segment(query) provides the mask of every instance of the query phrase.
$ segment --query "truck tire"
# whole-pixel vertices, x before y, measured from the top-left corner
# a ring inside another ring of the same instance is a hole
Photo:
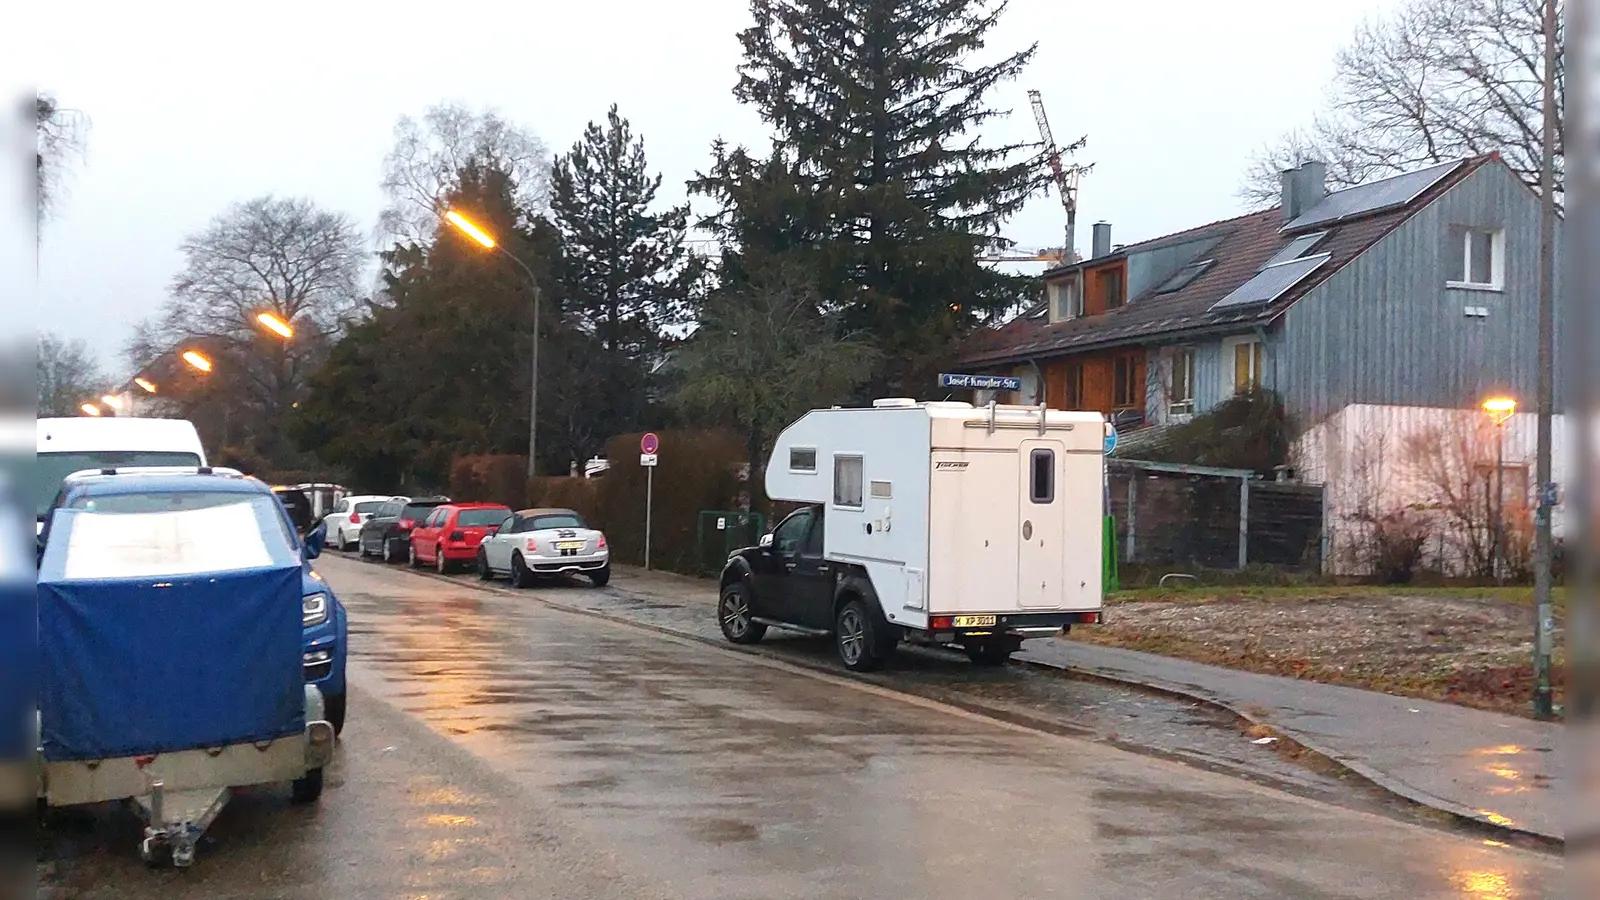
[[[840,608],[836,616],[834,631],[835,643],[841,661],[848,670],[855,672],[869,672],[880,668],[889,656],[892,648],[872,612],[864,601],[858,598],[852,598]]]
[[[757,643],[763,638],[768,626],[752,621],[748,590],[741,579],[724,587],[719,598],[718,611],[719,625],[726,639],[732,643],[745,645]]]
[[[1014,643],[1003,641],[990,641],[965,645],[964,649],[969,659],[973,664],[986,667],[1001,667],[1007,664],[1012,654],[1020,648]]]
[[[322,794],[324,783],[324,771],[321,767],[309,771],[301,778],[294,781],[291,786],[291,803],[304,805],[317,802]]]

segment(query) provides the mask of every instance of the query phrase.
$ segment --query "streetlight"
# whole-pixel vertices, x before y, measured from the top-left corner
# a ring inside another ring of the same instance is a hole
[[[85,415],[97,417],[102,414],[99,408],[93,404],[89,403],[85,403],[80,406],[80,409]]]
[[[270,312],[261,312],[256,317],[257,321],[267,329],[286,339],[292,338],[294,333],[292,327],[281,318]]]
[[[532,324],[532,353],[530,391],[530,422],[527,475],[531,480],[536,473],[537,419],[539,327],[540,290],[538,280],[532,271],[523,261],[500,245],[493,237],[457,210],[447,210],[442,217],[450,224],[486,249],[496,250],[517,264],[526,275],[532,290],[533,301]]]
[[[157,392],[157,388],[155,384],[148,380],[142,377],[135,377],[132,382],[146,392],[153,394]]]
[[[199,352],[194,350],[190,350],[182,353],[181,358],[189,365],[200,372],[209,373],[213,367],[212,362],[205,356]]]
[[[101,400],[107,407],[117,411],[121,411],[123,407],[121,399],[114,395],[109,394],[102,397]]]
[[[1515,413],[1517,406],[1516,400],[1508,397],[1490,397],[1483,402],[1482,407],[1494,422],[1497,430],[1497,450],[1494,489],[1494,530],[1492,564],[1497,585],[1503,584],[1504,536],[1503,507],[1504,503],[1503,482],[1504,460],[1504,425]]]

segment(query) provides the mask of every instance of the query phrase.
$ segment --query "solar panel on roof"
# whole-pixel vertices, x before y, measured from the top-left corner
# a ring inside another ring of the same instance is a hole
[[[1325,253],[1265,268],[1210,308],[1211,311],[1234,307],[1270,303],[1276,300],[1331,259],[1331,254]]]
[[[1281,231],[1290,232],[1325,224],[1356,216],[1366,215],[1405,205],[1466,163],[1466,160],[1458,160],[1375,182],[1334,192],[1285,226]]]
[[[1214,260],[1208,259],[1187,265],[1172,276],[1155,291],[1156,295],[1171,293],[1181,290],[1210,268],[1214,264]]]
[[[1271,258],[1263,267],[1264,268],[1303,257],[1324,238],[1328,235],[1328,231],[1324,230],[1310,234],[1295,237],[1290,243]]]

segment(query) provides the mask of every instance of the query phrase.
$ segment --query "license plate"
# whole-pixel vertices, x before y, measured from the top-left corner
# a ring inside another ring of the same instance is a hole
[[[576,550],[584,548],[584,542],[580,541],[574,541],[572,542],[558,542],[555,547],[559,550]]]
[[[996,616],[990,615],[985,616],[960,616],[954,617],[953,626],[956,628],[969,628],[994,626],[996,623]]]

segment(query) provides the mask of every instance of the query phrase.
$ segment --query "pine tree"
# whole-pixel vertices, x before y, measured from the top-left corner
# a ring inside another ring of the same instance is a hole
[[[692,183],[695,190],[723,200],[725,215],[707,223],[728,239],[741,230],[759,233],[764,215],[768,234],[808,237],[826,303],[843,311],[843,328],[871,333],[893,363],[881,387],[917,390],[923,371],[951,341],[1023,301],[1036,287],[1031,280],[1001,275],[976,262],[978,251],[1003,245],[998,230],[1044,184],[1045,170],[1023,144],[984,145],[976,132],[999,113],[986,102],[996,86],[1015,78],[1036,52],[1033,46],[987,65],[972,62],[1007,6],[1003,0],[750,0],[755,23],[739,36],[745,53],[735,94],[775,128],[775,157],[763,164],[720,148],[713,169]],[[794,183],[786,189],[771,180],[775,170],[786,170]],[[785,223],[771,220],[775,210],[791,218]],[[742,256],[755,250],[746,242],[736,252]]]
[[[684,248],[688,206],[651,212],[662,178],[649,173],[642,138],[635,138],[629,124],[612,105],[604,126],[591,121],[581,140],[555,162],[552,177],[551,215],[562,237],[564,261],[561,279],[569,321],[594,336],[604,357],[590,405],[594,432],[604,437],[641,426],[652,394],[652,380],[667,342],[662,329],[683,319],[697,269]]]

